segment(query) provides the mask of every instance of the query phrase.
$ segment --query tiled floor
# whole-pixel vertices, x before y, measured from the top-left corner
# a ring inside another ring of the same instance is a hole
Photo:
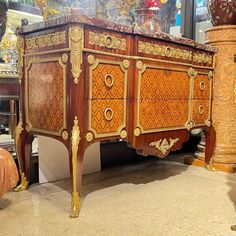
[[[230,226],[236,223],[236,214],[235,210],[236,200],[236,175],[219,172],[209,172],[202,168],[187,166],[173,161],[159,160],[153,160],[142,163],[117,167],[100,172],[84,176],[82,203],[79,219],[70,219],[68,215],[70,208],[70,182],[66,180],[40,185],[33,185],[26,191],[18,193],[12,192],[5,195],[0,201],[0,235],[4,236],[65,235],[105,235],[109,236],[116,235],[136,235],[179,236],[234,236],[236,232],[230,231]]]

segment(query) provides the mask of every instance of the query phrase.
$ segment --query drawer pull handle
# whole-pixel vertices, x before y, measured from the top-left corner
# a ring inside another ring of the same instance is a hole
[[[105,84],[109,89],[113,87],[112,86],[114,85],[114,80],[111,74],[107,74],[104,79],[104,82]]]
[[[199,109],[199,113],[201,116],[204,112],[204,107],[201,105],[200,104],[198,111]]]
[[[104,116],[107,121],[111,121],[113,118],[113,110],[110,108],[106,108],[104,112]]]
[[[200,90],[203,91],[205,90],[205,82],[203,81],[201,81],[199,85],[200,86]]]

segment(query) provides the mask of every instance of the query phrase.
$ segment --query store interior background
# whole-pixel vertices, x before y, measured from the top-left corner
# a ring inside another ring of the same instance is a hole
[[[193,39],[201,43],[205,43],[205,30],[212,26],[210,20],[205,0],[169,0],[167,4],[157,12],[155,16],[160,25],[160,30],[178,37],[182,36]],[[69,177],[68,154],[66,148],[58,141],[46,137],[38,136],[33,143],[31,161],[31,183],[44,182],[52,181]],[[44,20],[43,19],[33,0],[21,0],[19,1],[9,1],[9,9],[7,15],[7,28],[5,36],[0,45],[0,57],[6,59],[4,63],[0,63],[0,77],[3,76],[2,71],[6,68],[6,64],[12,65],[12,71],[15,77],[17,77],[16,59],[13,58],[17,56],[16,47],[16,30],[21,23],[21,19],[26,18],[30,24]],[[113,165],[118,165],[130,162],[144,161],[153,157],[144,157],[140,156],[123,142],[118,140],[111,140],[110,142],[94,143],[86,152],[84,159],[84,173],[88,173],[95,172]],[[1,85],[0,87],[0,146],[9,150],[15,158],[14,141],[14,128],[17,124],[18,116],[19,96],[1,96]],[[192,134],[190,139],[179,152],[195,154],[194,153],[200,140],[200,135],[199,131]],[[81,0],[79,5],[89,16],[97,16],[96,7],[97,2],[102,3],[106,1],[86,0]],[[51,1],[51,5],[63,11],[67,6],[77,6],[79,1]],[[115,21],[117,14],[112,0],[107,0],[107,16],[108,20]]]

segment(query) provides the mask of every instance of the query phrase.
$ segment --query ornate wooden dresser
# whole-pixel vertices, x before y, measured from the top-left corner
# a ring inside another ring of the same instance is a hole
[[[18,34],[19,66],[21,101],[21,118],[16,130],[16,143],[20,166],[21,180],[19,190],[26,188],[28,184],[30,155],[30,145],[33,139],[33,133],[52,137],[62,142],[68,148],[73,187],[71,217],[77,217],[79,209],[79,194],[81,187],[83,154],[87,147],[95,142],[110,139],[123,139],[143,155],[152,154],[162,158],[168,155],[170,151],[181,149],[182,143],[188,140],[190,130],[197,127],[203,127],[206,137],[206,162],[209,163],[213,150],[215,137],[211,122],[211,107],[214,59],[215,49],[209,46],[201,45],[187,39],[175,38],[165,34],[154,34],[142,33],[141,29],[119,25],[112,23],[71,13],[66,16],[27,26],[20,28]]]

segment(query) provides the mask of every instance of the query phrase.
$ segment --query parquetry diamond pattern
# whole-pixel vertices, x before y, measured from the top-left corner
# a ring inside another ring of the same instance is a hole
[[[141,100],[140,103],[140,125],[145,129],[153,129],[169,127],[177,127],[182,126],[187,122],[188,118],[188,109],[189,107],[188,100],[171,100],[167,101],[163,100],[164,101],[158,100]]]
[[[194,100],[193,103],[193,119],[196,124],[201,124],[206,123],[204,122],[208,119],[209,111],[209,104],[210,100]],[[204,110],[203,114],[199,114],[199,106],[203,106]]]
[[[208,75],[202,75],[200,74],[195,78],[194,83],[194,99],[204,99],[208,100],[210,95],[210,80],[208,79]],[[205,85],[205,89],[203,90],[200,89],[200,84],[202,81]]]
[[[63,94],[63,70],[58,62],[49,62],[45,63],[36,63],[32,65],[28,73],[29,98],[28,102],[29,106],[29,119],[33,127],[52,131],[59,131],[62,126],[63,128],[63,100],[64,102]]]
[[[187,73],[188,72],[172,71],[163,70],[159,69],[147,68],[143,74],[141,80],[140,99],[189,99],[190,78],[189,77]]]
[[[93,100],[92,103],[92,122],[91,124],[93,129],[95,129],[98,134],[116,132],[123,123],[123,111],[124,107],[122,98],[119,100]],[[106,108],[111,108],[113,111],[113,118],[111,121],[107,121],[104,116],[104,112]]]
[[[92,75],[92,97],[93,99],[98,98],[113,98],[122,99],[124,96],[124,89],[125,83],[124,79],[125,79],[124,73],[121,69],[119,65],[104,64],[100,64],[93,70]],[[109,74],[113,77],[114,83],[112,87],[110,88],[107,87],[104,82],[105,77],[108,73]]]

